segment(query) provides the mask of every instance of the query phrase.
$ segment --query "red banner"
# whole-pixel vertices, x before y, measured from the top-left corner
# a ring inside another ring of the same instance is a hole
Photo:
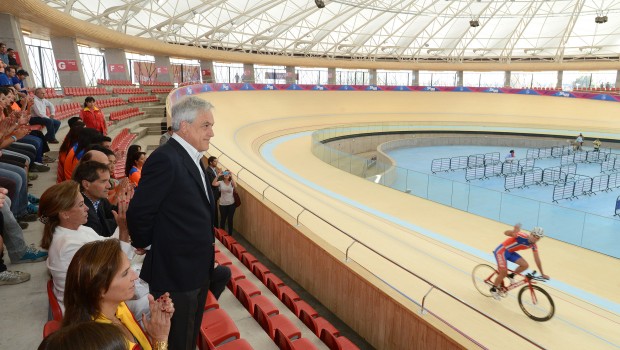
[[[209,69],[204,69],[201,71],[203,76],[211,76],[211,70]]]
[[[165,67],[157,67],[156,70],[158,74],[168,74],[168,67],[163,66]]]
[[[77,71],[78,69],[77,61],[75,60],[60,60],[56,59],[56,64],[58,71]]]
[[[124,64],[108,64],[108,69],[109,73],[125,73],[126,69]]]

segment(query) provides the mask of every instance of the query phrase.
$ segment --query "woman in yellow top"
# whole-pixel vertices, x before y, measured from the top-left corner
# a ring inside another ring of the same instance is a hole
[[[174,309],[172,302],[167,293],[156,301],[149,295],[151,319],[142,314],[143,330],[132,313],[128,309],[124,301],[132,298],[134,294],[134,282],[139,276],[131,269],[129,260],[121,249],[120,242],[114,238],[85,244],[75,253],[67,272],[64,299],[66,310],[63,319],[63,327],[92,320],[98,322],[112,324],[119,328],[123,333],[128,342],[128,350],[167,350],[167,341],[170,328],[170,322]]]

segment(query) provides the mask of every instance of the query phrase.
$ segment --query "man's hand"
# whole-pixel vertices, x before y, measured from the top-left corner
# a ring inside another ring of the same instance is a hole
[[[5,202],[6,196],[8,194],[8,190],[0,187],[0,208],[3,207]]]

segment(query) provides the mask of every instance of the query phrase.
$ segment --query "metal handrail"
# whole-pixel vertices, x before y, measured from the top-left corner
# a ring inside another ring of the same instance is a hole
[[[431,288],[426,294],[423,299],[435,288],[452,299],[487,319],[534,346],[543,350],[543,347],[537,343],[483,312],[445,290],[406,268],[390,258],[382,254],[366,244],[344,231],[293,199],[282,191],[275,187],[253,172],[243,166],[233,158],[225,153],[212,143],[211,147],[215,148],[220,153],[220,157],[224,155],[244,170],[267,185],[268,185],[263,192],[263,200],[265,199],[264,195],[264,191],[270,187],[292,202],[304,209],[302,212],[307,211],[325,223],[354,241],[347,249],[347,262],[348,260],[348,249],[355,243],[359,244],[411,275],[429,285]],[[474,340],[461,332],[461,334],[478,345],[479,343]],[[439,318],[442,322],[446,323],[450,328],[455,328],[444,320]],[[377,277],[375,274],[369,271],[369,272]],[[424,305],[421,310],[424,311]],[[237,171],[237,179],[239,171]],[[388,284],[389,287],[394,288]]]

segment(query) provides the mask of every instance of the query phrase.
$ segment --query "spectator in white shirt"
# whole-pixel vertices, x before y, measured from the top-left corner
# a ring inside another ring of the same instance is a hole
[[[45,89],[41,88],[37,88],[35,91],[34,103],[32,107],[31,117],[29,123],[32,125],[41,125],[46,127],[47,131],[45,136],[48,142],[55,144],[60,143],[56,139],[55,135],[60,127],[61,121],[53,119],[55,115],[55,108],[53,104],[44,98],[45,94]],[[48,117],[47,112],[49,108],[50,115]]]

